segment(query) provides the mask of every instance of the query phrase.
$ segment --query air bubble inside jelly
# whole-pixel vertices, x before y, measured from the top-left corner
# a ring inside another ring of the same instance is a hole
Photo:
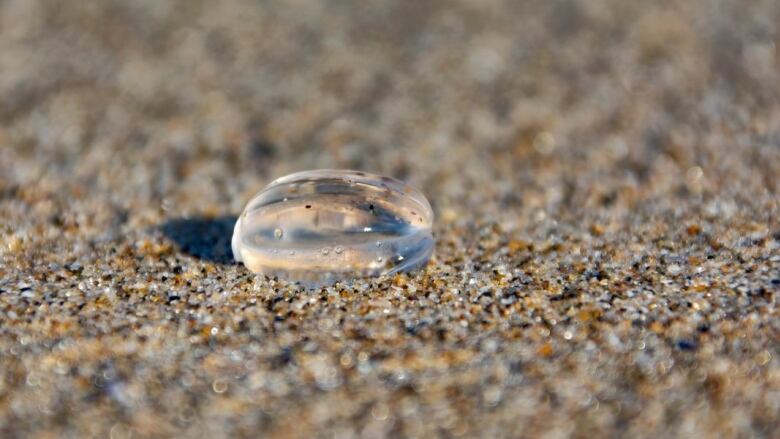
[[[274,181],[251,200],[237,221],[232,240],[233,257],[254,272],[312,286],[316,286],[341,280],[407,271],[424,266],[432,254],[434,241],[431,232],[433,217],[432,209],[422,193],[398,180],[357,171],[339,170],[316,170],[292,174]]]

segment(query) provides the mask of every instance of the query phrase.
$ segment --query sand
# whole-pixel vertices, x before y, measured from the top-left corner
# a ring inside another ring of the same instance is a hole
[[[598,1],[424,1],[420,2],[310,1],[0,1],[0,436],[5,437],[675,437],[780,437],[780,181],[780,3],[774,0]],[[277,280],[257,277],[232,260],[229,243],[235,216],[264,184],[287,173],[316,168],[348,168],[394,176],[421,188],[435,209],[435,256],[424,271],[307,291]]]

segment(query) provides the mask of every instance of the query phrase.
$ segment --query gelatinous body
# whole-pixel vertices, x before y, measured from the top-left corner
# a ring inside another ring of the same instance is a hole
[[[275,180],[250,201],[236,224],[232,240],[234,258],[243,263],[254,272],[315,286],[338,280],[410,270],[424,265],[432,255],[433,241],[431,230],[433,214],[429,203],[419,191],[395,179],[357,171],[341,170],[316,170],[292,174]]]

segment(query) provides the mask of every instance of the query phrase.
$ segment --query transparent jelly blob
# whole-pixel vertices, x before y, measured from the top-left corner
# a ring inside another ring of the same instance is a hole
[[[250,201],[236,223],[232,241],[233,257],[254,272],[312,286],[316,286],[347,279],[408,271],[425,265],[432,254],[434,244],[431,231],[433,216],[432,209],[423,194],[416,189],[396,179],[357,171],[343,170],[314,170],[292,174],[273,181]]]

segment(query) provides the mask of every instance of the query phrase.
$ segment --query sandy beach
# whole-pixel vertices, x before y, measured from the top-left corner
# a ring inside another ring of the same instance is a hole
[[[277,438],[426,437],[545,438],[588,437],[779,437],[780,433],[780,5],[776,0],[596,1],[172,1],[55,1],[0,0],[0,438],[57,438],[262,437]],[[292,172],[319,168],[354,169],[396,177],[421,189],[434,209],[435,252],[425,270],[308,290],[251,273],[233,260],[229,244],[233,226],[244,205],[271,180]]]

